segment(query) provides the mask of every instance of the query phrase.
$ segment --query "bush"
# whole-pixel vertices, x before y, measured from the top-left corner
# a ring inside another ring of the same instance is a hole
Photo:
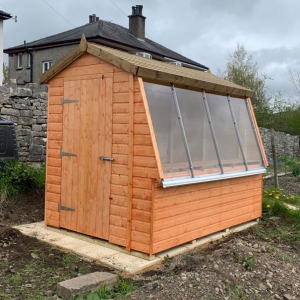
[[[0,172],[0,193],[2,202],[6,200],[7,198],[12,197],[23,191],[28,191],[34,189],[40,189],[45,187],[45,166],[39,167],[34,167],[28,164],[19,161],[11,160],[2,160],[1,163],[2,169]]]
[[[298,177],[300,174],[300,158],[294,158],[287,156],[284,155],[280,157],[280,161],[283,161],[287,167],[289,171],[291,171],[293,175],[293,176]]]

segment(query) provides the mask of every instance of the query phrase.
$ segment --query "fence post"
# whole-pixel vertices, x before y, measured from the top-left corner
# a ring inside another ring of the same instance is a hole
[[[276,154],[275,143],[275,134],[274,129],[271,129],[271,140],[272,154],[273,162],[274,174],[275,188],[279,189],[278,177],[277,162]]]

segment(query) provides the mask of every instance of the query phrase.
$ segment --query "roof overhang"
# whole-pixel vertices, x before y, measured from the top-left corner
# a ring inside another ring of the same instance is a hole
[[[239,97],[251,97],[253,93],[252,91],[243,87],[228,81],[209,73],[185,67],[173,65],[168,63],[152,59],[148,59],[119,50],[93,43],[87,42],[83,34],[80,45],[58,61],[54,66],[40,76],[41,83],[48,83],[53,77],[64,69],[68,65],[85,53],[91,54],[125,71],[149,81],[152,81],[164,84],[168,84],[171,82],[176,85],[183,86],[187,88],[205,90],[208,92],[228,94]]]
[[[0,20],[6,20],[12,18],[12,16],[10,14],[3,11],[0,11]]]

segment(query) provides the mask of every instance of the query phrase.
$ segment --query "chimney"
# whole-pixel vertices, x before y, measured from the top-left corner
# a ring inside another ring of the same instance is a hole
[[[91,14],[93,15],[89,15],[89,23],[92,23],[100,19],[97,17],[96,18],[96,14]]]
[[[145,22],[146,16],[145,18],[142,14],[143,5],[137,5],[132,7],[132,15],[128,16],[129,18],[129,33],[133,34],[136,37],[144,40],[145,38]]]

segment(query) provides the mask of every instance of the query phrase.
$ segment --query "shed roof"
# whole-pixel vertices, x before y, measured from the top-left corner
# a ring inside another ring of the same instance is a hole
[[[0,20],[6,20],[12,18],[11,14],[8,13],[1,10],[0,11]]]
[[[114,43],[114,46],[119,45],[119,48],[130,47],[139,51],[148,52],[153,55],[157,55],[161,57],[167,57],[200,67],[205,69],[209,68],[173,51],[149,39],[145,38],[145,40],[140,39],[129,33],[128,29],[124,27],[107,21],[99,20],[61,33],[46,37],[32,42],[26,43],[26,48],[41,49],[58,46],[65,44],[77,44],[80,40],[83,33],[87,40],[103,44]],[[3,50],[6,53],[17,53],[15,52],[25,51],[24,44],[9,48]]]
[[[240,97],[249,97],[254,93],[248,89],[214,75],[210,73],[175,65],[157,60],[144,58],[127,52],[93,43],[86,42],[84,35],[78,47],[62,58],[51,68],[40,76],[41,83],[46,83],[53,77],[61,71],[68,65],[84,53],[89,53],[103,60],[132,74],[143,78],[144,79],[168,84],[171,82],[189,88],[204,89],[204,90],[218,93],[222,93]]]

